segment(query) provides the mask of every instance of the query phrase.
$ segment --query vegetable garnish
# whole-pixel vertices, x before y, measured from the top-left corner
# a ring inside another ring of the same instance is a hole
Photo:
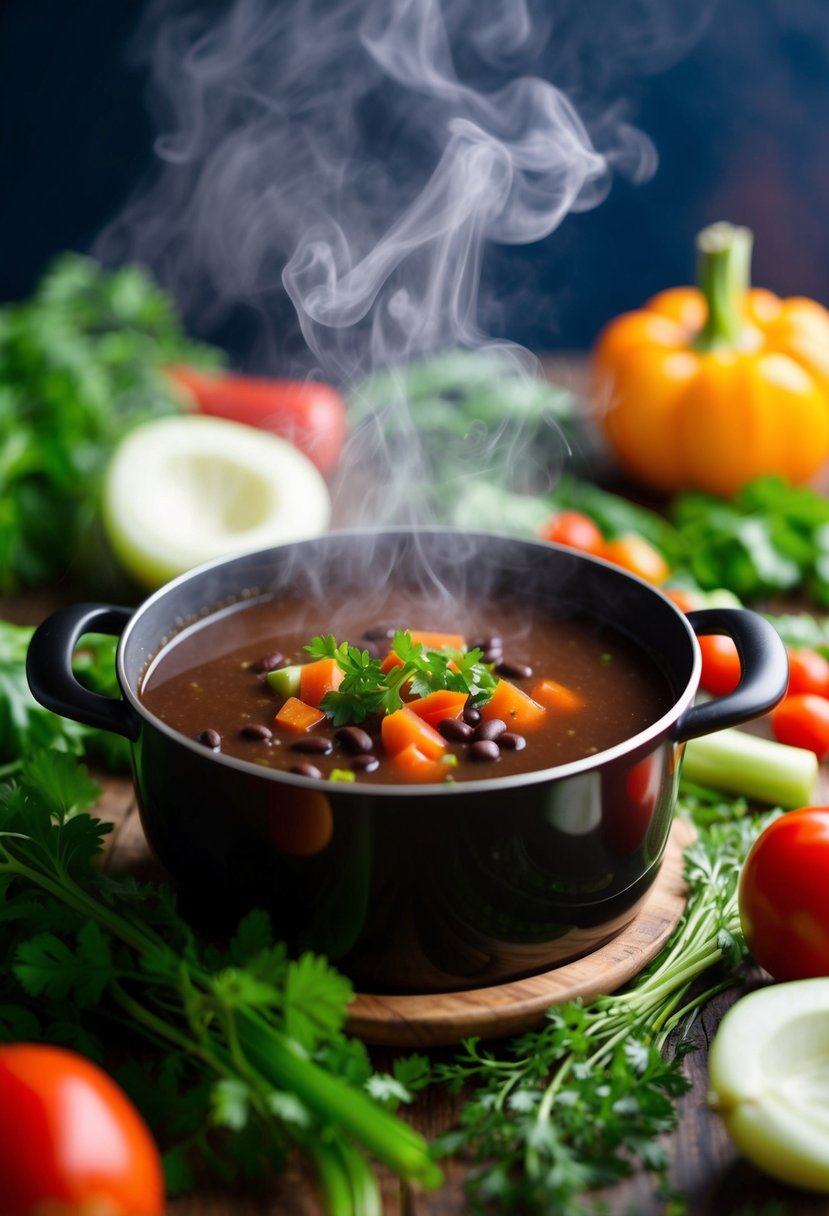
[[[198,937],[177,912],[173,894],[166,886],[140,885],[129,874],[100,874],[96,861],[109,828],[86,813],[100,792],[74,757],[52,751],[29,754],[17,782],[0,784],[0,955],[10,961],[0,1018],[0,1039],[59,1037],[92,1057],[104,1055],[95,1033],[100,1019],[142,1036],[153,1047],[146,1061],[117,1075],[164,1145],[168,1189],[173,1192],[192,1185],[194,1158],[231,1176],[242,1169],[247,1176],[277,1167],[292,1143],[307,1153],[319,1174],[333,1213],[356,1216],[379,1209],[377,1182],[363,1154],[371,1155],[404,1178],[432,1187],[442,1178],[421,1137],[367,1094],[365,1088],[383,1090],[382,1078],[374,1078],[364,1047],[342,1035],[352,985],[322,958],[308,953],[289,961],[264,912],[249,913],[224,951]],[[424,1071],[402,1062],[397,1100],[407,1100]],[[366,1206],[349,1197],[356,1179]]]
[[[476,706],[489,700],[498,682],[491,665],[482,662],[483,654],[479,647],[468,651],[447,648],[432,650],[413,640],[409,631],[396,630],[392,642],[392,652],[401,661],[384,672],[381,661],[348,642],[338,643],[333,635],[317,636],[305,647],[312,659],[334,658],[345,676],[337,690],[328,692],[321,701],[321,707],[336,726],[363,722],[371,714],[389,714],[403,707],[402,689],[407,686],[413,696],[422,697],[439,690],[463,691]]]

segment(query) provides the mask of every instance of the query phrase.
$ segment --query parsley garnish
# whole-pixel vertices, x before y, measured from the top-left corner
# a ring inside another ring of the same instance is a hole
[[[363,722],[370,715],[392,713],[403,705],[401,690],[407,686],[416,698],[441,690],[464,692],[476,706],[489,700],[498,681],[490,665],[484,663],[481,649],[464,651],[447,648],[441,650],[425,649],[421,643],[413,642],[410,632],[397,630],[392,640],[392,649],[402,663],[383,672],[381,661],[371,657],[368,651],[344,642],[338,643],[333,635],[317,636],[305,647],[312,659],[333,658],[345,675],[339,690],[326,694],[320,706],[336,726]]]

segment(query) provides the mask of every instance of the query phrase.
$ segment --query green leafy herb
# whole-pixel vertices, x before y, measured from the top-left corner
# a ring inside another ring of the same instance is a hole
[[[127,769],[129,761],[128,743],[120,737],[84,726],[46,710],[32,696],[26,679],[25,660],[33,629],[0,620],[0,778],[10,775],[18,769],[25,754],[30,751],[52,749],[76,755],[86,755],[103,763],[110,770]],[[73,659],[73,671],[82,683],[103,695],[120,696],[114,668],[115,639],[102,635],[83,636]]]
[[[371,658],[370,653],[346,642],[338,643],[333,635],[315,637],[305,648],[313,659],[333,658],[345,675],[338,690],[326,694],[320,705],[336,726],[363,722],[370,715],[392,713],[403,705],[401,689],[409,684],[414,695],[420,697],[439,690],[463,692],[477,705],[485,703],[498,683],[490,665],[483,663],[481,649],[464,651],[447,648],[440,650],[426,649],[422,644],[413,641],[410,633],[397,630],[392,641],[392,649],[401,662],[384,673],[380,659]]]
[[[468,1185],[478,1210],[534,1212],[571,1216],[591,1210],[583,1192],[613,1183],[638,1166],[653,1171],[667,1190],[667,1155],[658,1137],[677,1125],[676,1099],[689,1088],[680,1068],[688,1044],[684,1036],[696,1013],[713,995],[736,983],[745,954],[737,903],[737,881],[744,857],[756,835],[770,818],[743,814],[711,823],[712,801],[705,798],[697,842],[686,851],[686,875],[690,891],[686,912],[668,944],[645,972],[625,990],[587,1003],[571,1002],[549,1009],[543,1028],[521,1035],[497,1051],[483,1048],[477,1039],[468,1040],[454,1061],[434,1067],[435,1079],[455,1092],[472,1092],[462,1107],[459,1123],[437,1141],[440,1152],[464,1155],[472,1164]],[[684,812],[697,812],[696,795],[683,797]],[[729,815],[729,801],[719,798],[719,809]]]
[[[99,485],[103,468],[116,443],[129,428],[150,417],[181,409],[163,368],[171,362],[215,363],[218,355],[185,339],[169,298],[135,265],[107,272],[90,259],[68,253],[54,263],[30,300],[0,308],[0,592],[54,581],[71,567],[74,575],[93,572],[100,587],[106,554],[97,530]]]
[[[95,1059],[104,1056],[99,1027],[143,1037],[153,1048],[148,1061],[150,1086],[129,1069],[120,1077],[165,1143],[170,1189],[186,1187],[207,1160],[226,1177],[251,1176],[280,1162],[295,1144],[314,1162],[331,1212],[361,1216],[380,1211],[378,1185],[366,1155],[376,1158],[403,1177],[433,1187],[441,1178],[422,1138],[384,1107],[407,1100],[422,1082],[424,1069],[415,1060],[396,1080],[374,1079],[365,1049],[342,1035],[351,985],[322,958],[308,953],[290,960],[261,910],[248,914],[225,950],[201,940],[179,916],[169,888],[139,885],[130,875],[100,874],[95,864],[108,828],[87,814],[99,791],[73,756],[54,751],[27,756],[17,781],[0,783],[0,956],[7,976],[0,1016],[0,1036],[41,1038],[69,1043]]]

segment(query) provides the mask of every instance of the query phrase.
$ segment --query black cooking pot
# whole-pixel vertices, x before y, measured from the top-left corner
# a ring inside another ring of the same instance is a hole
[[[788,676],[785,650],[773,627],[749,610],[711,609],[684,615],[659,591],[615,566],[559,546],[498,535],[437,529],[338,533],[204,566],[166,585],[136,610],[86,603],[58,611],[36,630],[28,652],[28,679],[35,698],[59,714],[124,735],[131,741],[135,783],[142,821],[150,845],[176,883],[189,915],[228,922],[246,908],[264,906],[272,913],[276,932],[295,950],[322,951],[364,991],[428,992],[487,985],[537,972],[592,950],[627,925],[656,875],[670,829],[683,741],[764,714],[784,695]],[[311,780],[212,752],[150,714],[137,696],[143,671],[164,643],[184,627],[241,599],[276,593],[318,598],[331,585],[383,586],[388,579],[495,596],[516,593],[552,611],[607,623],[639,645],[643,661],[661,668],[674,695],[669,712],[627,741],[583,760],[529,774],[429,786],[349,784]],[[81,687],[71,672],[72,649],[85,631],[121,635],[116,662],[123,699],[104,698]],[[694,705],[702,662],[695,634],[725,633],[734,639],[742,661],[742,683],[729,695]],[[327,843],[310,854],[293,827],[310,815],[328,817]]]

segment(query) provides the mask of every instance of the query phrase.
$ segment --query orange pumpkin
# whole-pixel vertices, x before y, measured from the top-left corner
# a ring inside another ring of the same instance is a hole
[[[746,483],[763,474],[777,474],[796,484],[814,476],[829,454],[829,311],[807,298],[781,299],[767,290],[748,287],[752,241],[750,230],[719,222],[704,230],[697,238],[698,287],[677,287],[657,294],[641,310],[629,312],[610,322],[600,335],[593,353],[593,396],[611,448],[621,467],[638,482],[666,494],[693,487],[723,497],[732,497]]]

